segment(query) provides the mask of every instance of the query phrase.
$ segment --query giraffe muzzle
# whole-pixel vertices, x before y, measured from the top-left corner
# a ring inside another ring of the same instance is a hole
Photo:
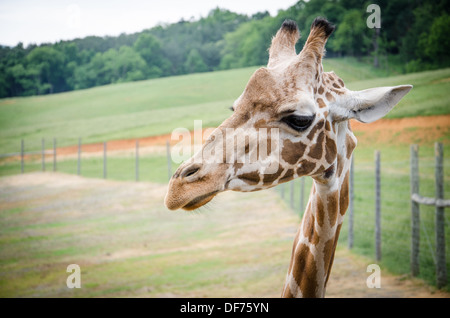
[[[189,162],[181,165],[174,174],[170,180],[168,190],[165,199],[165,204],[168,209],[172,210],[183,209],[188,211],[196,209],[208,203],[220,192],[224,191],[225,189],[226,178],[225,169],[208,169],[209,165]]]

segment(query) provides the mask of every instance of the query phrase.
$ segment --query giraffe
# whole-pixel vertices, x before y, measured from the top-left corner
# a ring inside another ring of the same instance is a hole
[[[313,182],[307,206],[293,243],[291,259],[281,297],[324,297],[333,261],[340,230],[349,201],[349,174],[351,158],[357,142],[350,126],[350,118],[365,123],[372,122],[386,115],[411,89],[411,85],[372,88],[360,91],[352,91],[346,88],[344,82],[333,72],[324,72],[322,64],[326,42],[335,27],[324,18],[318,17],[312,23],[309,35],[301,52],[296,54],[295,45],[300,37],[297,24],[291,20],[285,20],[272,40],[267,67],[260,68],[252,75],[243,92],[232,105],[232,115],[216,128],[203,145],[201,150],[180,166],[171,178],[165,200],[166,207],[171,210],[179,209],[192,210],[203,206],[219,193],[226,190],[241,191],[255,191],[269,188],[302,176],[312,176]],[[237,150],[233,147],[225,147],[245,134],[244,146]],[[267,153],[250,163],[242,158],[259,152]],[[262,137],[255,134],[258,129],[266,129]],[[233,159],[228,161],[230,152],[234,153]]]

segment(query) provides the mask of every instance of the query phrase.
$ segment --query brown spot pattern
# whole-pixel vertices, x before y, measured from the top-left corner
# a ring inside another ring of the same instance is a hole
[[[298,176],[308,175],[309,174],[315,169],[316,165],[316,164],[306,160],[302,160],[299,164],[302,165],[296,169],[298,170],[296,171]]]
[[[318,92],[321,96],[324,92],[324,87],[322,86],[320,86],[318,90]]]
[[[331,102],[333,102],[335,100],[333,96],[328,92],[327,91],[326,96],[327,100]]]
[[[335,141],[331,138],[328,137],[330,136],[326,136],[325,141],[325,157],[326,161],[330,164],[335,160],[337,153],[337,147]]]
[[[337,219],[338,210],[339,194],[338,190],[336,190],[336,191],[328,195],[327,200],[327,209],[329,221],[331,226],[335,226],[334,225]]]
[[[284,181],[282,182],[288,181],[292,179],[293,179],[294,171],[294,169],[287,169],[285,174],[284,174],[280,180]]]
[[[262,119],[258,120],[254,125],[254,128],[257,129],[262,128],[266,128],[266,122],[267,124],[266,120]]]
[[[318,98],[317,101],[317,102],[319,106],[319,108],[323,108],[327,106],[326,105],[323,100],[322,98]]]
[[[252,171],[252,172],[241,174],[236,177],[242,180],[248,184],[253,185],[258,184],[260,180],[260,175],[258,171]]]
[[[308,238],[309,242],[312,242],[315,230],[314,224],[315,220],[315,218],[311,211],[307,212],[309,213],[305,213],[304,221],[302,225],[303,227],[303,235]]]
[[[356,146],[356,144],[353,139],[348,133],[346,136],[346,145],[347,153],[346,155],[347,159],[350,159],[351,156],[353,151]]]
[[[265,173],[263,176],[263,184],[268,185],[268,184],[272,184],[274,181],[278,180],[278,179],[284,170],[282,166],[280,164],[277,171],[277,172],[270,174]]]
[[[306,150],[306,145],[299,141],[300,142],[293,142],[288,139],[286,140],[285,140],[283,144],[283,148],[281,154],[283,160],[292,165],[298,162],[300,158],[304,155],[304,151]]]
[[[322,158],[323,148],[324,137],[324,133],[322,132],[321,131],[319,135],[317,138],[316,142],[310,149],[308,156],[315,159],[319,159]]]
[[[325,269],[327,273],[326,279],[325,281],[325,285],[326,287],[329,278],[334,259],[336,247],[341,227],[341,224],[337,226],[335,237],[335,238],[329,240],[329,244],[326,244],[326,245],[324,253]]]
[[[318,194],[316,197],[316,213],[318,225],[322,227],[323,226],[324,218],[324,212],[325,214],[324,205],[322,201],[322,200]]]
[[[344,164],[342,156],[339,153],[337,156],[337,175],[338,177],[341,176],[343,169]]]
[[[295,258],[296,262],[292,273],[298,284],[302,293],[303,297],[308,298],[316,296],[317,286],[317,271],[314,257],[310,250],[308,246],[301,244],[295,252]]]
[[[324,125],[324,120],[320,120],[311,130],[309,134],[307,136],[308,139],[311,140],[313,139],[317,131],[322,129]]]
[[[349,204],[349,171],[347,171],[342,184],[341,187],[339,202],[340,208],[340,214],[343,215],[345,214]]]

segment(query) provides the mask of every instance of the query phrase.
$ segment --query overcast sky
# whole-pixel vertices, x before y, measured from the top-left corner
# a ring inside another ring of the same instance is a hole
[[[272,16],[276,14],[279,9],[286,9],[296,3],[296,0],[156,0],[124,0],[120,1],[114,0],[105,1],[81,0],[0,0],[0,44],[14,46],[19,42],[23,42],[25,46],[31,43],[53,42],[91,35],[103,36],[108,35],[114,36],[123,33],[132,33],[141,31],[161,23],[172,23],[177,22],[183,17],[186,21],[192,17],[198,19],[207,15],[210,10],[217,7],[229,9],[234,12],[250,15],[257,12],[269,11]]]

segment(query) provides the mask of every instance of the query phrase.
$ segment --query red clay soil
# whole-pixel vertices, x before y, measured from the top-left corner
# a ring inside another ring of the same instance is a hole
[[[441,115],[439,116],[421,116],[409,118],[393,119],[382,119],[369,124],[365,124],[352,120],[351,126],[358,140],[358,144],[370,144],[374,143],[394,145],[415,143],[420,144],[433,143],[443,138],[448,140],[450,136],[450,115]]]
[[[130,149],[134,149],[136,145],[136,139],[125,139],[121,140],[114,140],[108,141],[107,146],[108,151],[125,150]],[[139,147],[143,147],[159,145],[166,145],[166,140],[170,140],[172,134],[166,134],[164,135],[154,136],[139,138]],[[82,144],[82,151],[90,153],[99,152],[103,151],[103,143],[95,143],[91,144]],[[57,151],[58,155],[68,155],[72,154],[77,153],[78,149],[78,145],[73,145],[75,146],[70,146],[58,148]]]
[[[351,126],[359,141],[364,143],[367,141],[371,142],[375,141],[381,143],[392,143],[396,144],[401,143],[409,144],[414,142],[418,143],[433,142],[446,135],[450,135],[450,115],[442,115],[438,116],[433,116],[393,119],[382,119],[370,124],[365,124],[352,120]],[[165,145],[167,140],[171,140],[171,134],[154,136],[139,138],[139,143],[140,147],[160,145]],[[108,142],[108,151],[134,149],[135,145],[136,139],[125,139],[123,140],[113,140]],[[103,151],[103,143],[96,143],[94,144],[87,144],[82,146],[82,152],[98,152]],[[58,155],[72,154],[77,153],[78,145],[66,147],[58,148]]]
[[[431,116],[396,119],[382,119],[370,124],[365,124],[352,120],[351,126],[358,140],[358,145],[383,144],[388,144],[392,145],[416,143],[420,144],[434,142],[445,136],[447,140],[450,135],[450,115],[442,115],[438,116]],[[139,138],[139,147],[160,146],[165,145],[167,140],[171,141],[171,134],[166,134]],[[112,140],[107,142],[108,151],[126,150],[135,148],[136,139],[124,139],[122,140]],[[82,144],[82,153],[89,153],[102,152],[104,143]],[[78,150],[78,145],[62,147],[57,149],[58,156],[71,155],[76,154]],[[191,132],[191,137],[193,141],[193,132]]]

